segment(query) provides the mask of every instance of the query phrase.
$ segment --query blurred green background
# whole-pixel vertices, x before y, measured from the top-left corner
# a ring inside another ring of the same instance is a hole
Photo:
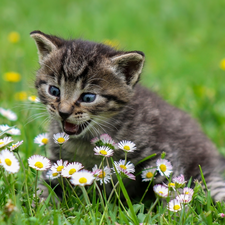
[[[224,144],[225,130],[225,90],[224,86],[225,76],[225,65],[221,65],[221,61],[225,58],[225,31],[224,27],[225,21],[225,0],[214,1],[210,0],[199,1],[193,0],[116,0],[112,1],[94,0],[38,0],[21,0],[15,1],[1,0],[0,7],[0,107],[10,108],[19,115],[19,120],[14,124],[23,130],[23,136],[27,141],[27,145],[32,142],[35,135],[44,130],[40,125],[42,118],[36,120],[25,126],[28,116],[21,108],[24,103],[16,93],[23,91],[28,95],[37,93],[33,87],[35,71],[38,67],[38,60],[36,47],[34,41],[29,37],[29,33],[34,30],[40,30],[49,34],[59,35],[64,38],[81,38],[99,42],[111,42],[126,50],[139,50],[144,52],[146,56],[146,61],[141,80],[142,84],[157,92],[168,102],[188,112],[199,121],[203,129],[214,142],[222,153],[225,154]],[[9,82],[5,77],[7,72],[17,72],[22,78],[17,82]],[[33,136],[29,133],[32,128]],[[0,119],[0,123],[6,122]],[[13,37],[12,32],[16,32]]]

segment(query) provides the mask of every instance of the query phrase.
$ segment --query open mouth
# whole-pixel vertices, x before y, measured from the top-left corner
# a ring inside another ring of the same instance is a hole
[[[78,124],[73,124],[66,121],[61,122],[63,123],[63,126],[64,132],[68,134],[69,135],[78,135],[88,126],[91,121],[90,120],[88,121],[84,122],[86,123]]]

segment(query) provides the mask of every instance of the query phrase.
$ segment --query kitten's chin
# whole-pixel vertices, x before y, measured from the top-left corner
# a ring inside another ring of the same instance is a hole
[[[64,121],[62,123],[64,132],[69,135],[78,135],[82,133],[86,128],[90,122],[91,121],[85,121],[87,122],[77,125],[79,124],[74,124]]]

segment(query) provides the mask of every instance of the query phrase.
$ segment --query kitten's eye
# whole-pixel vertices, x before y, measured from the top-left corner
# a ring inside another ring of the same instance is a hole
[[[87,94],[83,94],[81,97],[82,102],[84,102],[89,103],[94,101],[96,97],[96,95],[95,94],[85,93]]]
[[[50,86],[49,89],[49,93],[54,96],[59,97],[60,95],[60,89],[54,86]]]

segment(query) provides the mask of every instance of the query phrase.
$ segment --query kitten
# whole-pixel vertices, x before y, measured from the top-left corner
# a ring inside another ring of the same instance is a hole
[[[109,134],[115,141],[128,140],[132,141],[137,145],[137,150],[128,154],[128,160],[135,164],[142,159],[156,152],[157,156],[137,166],[137,172],[150,165],[155,166],[156,160],[160,158],[162,151],[166,152],[166,158],[173,164],[173,176],[184,174],[185,178],[200,179],[199,165],[201,165],[205,178],[214,200],[225,200],[225,183],[219,173],[222,169],[221,158],[212,143],[202,132],[197,123],[184,112],[168,104],[155,94],[138,84],[145,58],[143,53],[139,51],[118,51],[106,45],[82,40],[65,40],[58,37],[45,34],[40,31],[32,31],[31,36],[36,42],[39,58],[40,68],[37,72],[35,84],[41,102],[45,104],[51,119],[49,131],[50,137],[59,132],[64,132],[70,135],[70,139],[63,145],[62,158],[64,160],[81,162],[86,169],[91,169],[95,164],[99,165],[101,157],[94,156],[93,147],[90,143],[90,139],[104,133]],[[139,189],[144,186],[139,175],[135,181],[129,181],[128,193],[134,197]],[[50,138],[49,152],[51,161],[54,162],[59,159],[59,146]],[[123,152],[118,150],[114,154],[114,161],[124,158]],[[42,197],[47,197],[47,188],[40,186],[43,190]],[[163,176],[157,176],[155,181],[159,183],[163,182]]]

